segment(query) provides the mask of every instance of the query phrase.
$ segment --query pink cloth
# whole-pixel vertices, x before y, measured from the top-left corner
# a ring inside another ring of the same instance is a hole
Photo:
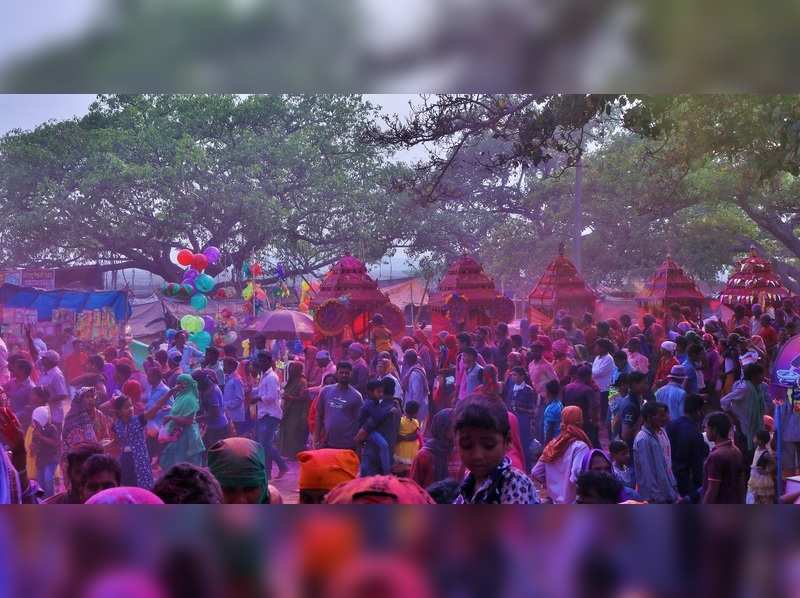
[[[128,504],[145,505],[151,505],[164,504],[160,498],[151,492],[145,489],[136,487],[117,487],[104,490],[91,497],[85,504],[106,505]]]
[[[632,353],[628,352],[628,360],[630,365],[632,369],[640,372],[646,374],[649,372],[650,365],[649,361],[645,356],[640,353]]]
[[[533,389],[540,395],[544,395],[546,386],[549,381],[558,379],[553,366],[546,360],[542,359],[537,363],[532,361],[529,366],[528,371]]]
[[[510,428],[511,442],[506,454],[511,461],[512,466],[521,471],[525,472],[524,454],[521,441],[519,424],[516,415],[509,411],[508,416]]]

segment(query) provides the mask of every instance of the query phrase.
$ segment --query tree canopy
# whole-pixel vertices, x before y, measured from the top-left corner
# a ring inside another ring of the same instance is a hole
[[[392,246],[392,219],[398,216],[385,196],[387,182],[397,168],[388,161],[384,149],[360,143],[360,134],[376,117],[375,108],[358,96],[112,95],[99,97],[84,118],[44,124],[32,131],[13,131],[0,141],[0,205],[6,216],[0,229],[4,239],[2,261],[17,263],[104,263],[107,268],[136,267],[173,279],[180,272],[170,257],[175,248],[187,246],[198,252],[207,243],[220,247],[225,260],[210,272],[214,274],[227,265],[239,266],[258,252],[286,262],[288,272],[311,272],[331,263],[348,250],[375,261]]]

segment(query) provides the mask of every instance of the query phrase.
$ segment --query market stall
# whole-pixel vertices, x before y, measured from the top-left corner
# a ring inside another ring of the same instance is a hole
[[[429,303],[431,309],[432,327],[434,333],[443,330],[455,333],[465,330],[473,330],[479,326],[493,326],[500,322],[508,323],[514,320],[515,310],[513,301],[500,293],[496,288],[493,280],[485,273],[481,264],[472,257],[462,256],[451,265],[439,284],[437,291],[431,295]]]
[[[596,294],[581,277],[573,263],[564,254],[564,247],[563,242],[559,248],[559,254],[547,267],[534,288],[529,295],[528,300],[529,307],[552,318],[559,310],[564,310],[574,316],[581,316],[585,313],[594,313],[597,298]],[[529,313],[529,320],[536,319]]]
[[[790,291],[783,286],[780,276],[774,271],[771,262],[759,256],[755,248],[751,248],[748,258],[738,261],[733,273],[729,277],[725,287],[719,294],[719,298],[723,305],[731,307],[740,304],[745,305],[748,309],[755,304],[759,304],[763,307],[769,307],[777,301],[790,296]]]
[[[46,291],[30,287],[23,287],[11,284],[3,284],[0,288],[1,321],[5,340],[10,348],[17,344],[24,346],[25,326],[31,326],[46,339],[58,341],[70,330],[76,339],[89,343],[116,343],[126,335],[125,327],[131,314],[131,308],[127,291],[92,291],[54,290]]]
[[[705,299],[703,295],[698,289],[694,280],[668,255],[666,259],[658,268],[643,290],[636,298],[637,304],[649,311],[663,310],[673,304],[677,304],[683,307],[689,307],[697,317],[701,315]]]
[[[313,315],[314,321],[318,334],[330,345],[349,339],[363,339],[367,338],[370,321],[373,315],[380,313],[384,318],[385,324],[395,334],[402,334],[405,324],[402,312],[399,308],[389,302],[388,298],[380,291],[376,282],[367,273],[365,265],[355,257],[346,255],[333,266],[320,282],[318,291],[309,299],[309,310]]]

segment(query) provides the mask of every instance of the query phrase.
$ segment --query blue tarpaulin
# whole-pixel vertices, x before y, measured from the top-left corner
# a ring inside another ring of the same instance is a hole
[[[45,291],[29,287],[21,287],[10,284],[5,284],[0,287],[0,305],[12,308],[37,309],[39,321],[51,321],[53,310],[61,308],[74,310],[78,312],[106,308],[111,309],[116,319],[121,322],[129,318],[132,312],[128,299],[127,293],[122,291],[90,291],[84,292],[68,290],[59,290]]]

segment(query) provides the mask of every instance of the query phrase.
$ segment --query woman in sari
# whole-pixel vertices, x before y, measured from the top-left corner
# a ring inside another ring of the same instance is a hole
[[[583,424],[583,414],[581,408],[577,406],[567,406],[562,411],[561,430],[558,436],[547,444],[539,460],[534,467],[531,473],[532,478],[546,489],[552,502],[559,504],[570,504],[575,502],[577,477],[581,472],[584,457],[591,449],[591,442],[582,428]]]
[[[454,467],[452,467],[455,446],[453,424],[454,410],[450,408],[439,410],[432,418],[430,429],[430,437],[425,439],[424,446],[419,450],[412,463],[410,477],[422,487],[425,488],[436,482],[449,478],[459,479],[460,461],[456,458]]]
[[[82,387],[76,394],[64,419],[62,431],[62,455],[66,455],[72,447],[84,443],[98,443],[105,446],[111,442],[111,423],[108,417],[96,408],[96,399],[97,395],[95,387]]]
[[[303,364],[298,361],[288,363],[287,372],[287,381],[283,390],[283,419],[281,423],[280,440],[279,450],[286,458],[295,459],[297,454],[305,450],[308,437],[308,429],[307,420],[310,404],[307,382],[303,372]]]
[[[200,406],[197,382],[188,374],[180,374],[176,380],[177,394],[169,414],[163,418],[165,428],[164,431],[167,443],[161,454],[160,461],[161,468],[165,471],[179,463],[186,462],[198,465],[202,465],[205,448],[196,419]]]

